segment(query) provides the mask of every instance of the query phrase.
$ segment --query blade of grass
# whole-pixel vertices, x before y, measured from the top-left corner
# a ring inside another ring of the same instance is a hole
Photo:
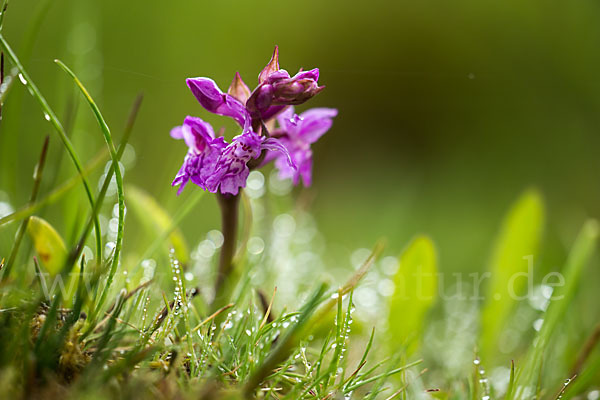
[[[63,63],[59,60],[54,60],[73,80],[84,96],[92,110],[102,131],[112,159],[112,167],[115,177],[117,186],[118,208],[118,225],[114,253],[107,280],[93,314],[96,315],[99,308],[103,305],[115,275],[118,266],[122,244],[125,206],[123,188],[123,180],[119,165],[119,160],[116,149],[113,143],[112,136],[109,128],[96,104],[84,86],[72,71]]]
[[[77,174],[64,182],[54,190],[43,197],[34,204],[29,204],[2,218],[0,218],[0,226],[32,215],[45,206],[54,202],[59,199],[77,184],[81,180],[81,175]],[[83,176],[87,176],[103,161],[104,161],[108,153],[105,149],[96,155],[85,167],[83,171]]]
[[[6,53],[12,64],[18,69],[20,74],[23,78],[24,83],[30,91],[32,95],[38,102],[46,117],[51,123],[57,133],[70,156],[75,167],[81,178],[91,209],[94,209],[95,201],[89,183],[83,174],[83,170],[82,165],[69,138],[67,136],[60,122],[42,94],[33,82],[8,43],[0,31],[0,45]],[[94,215],[94,226],[96,238],[96,246],[97,260],[100,261],[102,256],[101,231],[98,216]]]
[[[579,354],[574,365],[571,370],[571,375],[579,375],[583,368],[586,362],[596,346],[600,341],[600,324],[598,324],[592,333],[586,341]]]
[[[413,362],[397,368],[372,376],[353,385],[348,387],[346,390],[349,392],[353,391],[360,387],[364,385],[378,380],[381,378],[389,377],[390,376],[406,370],[407,369],[420,364],[424,361],[422,360],[418,360]]]
[[[29,202],[31,204],[35,203],[40,187],[44,168],[49,144],[49,136],[46,136],[42,148],[39,160],[34,170],[33,178],[34,180],[33,186]],[[16,259],[20,245],[26,231],[29,220],[29,218],[25,218],[22,222],[18,229],[15,240],[8,259],[6,263],[2,280],[6,280],[8,278],[11,269]]]
[[[538,373],[544,353],[552,335],[564,316],[576,293],[579,281],[584,269],[591,257],[597,244],[599,233],[598,221],[588,220],[583,226],[572,248],[562,272],[564,276],[564,285],[557,288],[551,299],[551,302],[546,313],[543,324],[536,338],[532,347],[527,355],[525,367],[517,380],[517,384],[513,398],[522,399],[535,390]]]
[[[511,360],[511,362],[510,375],[508,388],[505,397],[506,399],[510,399],[512,395],[514,390],[515,378],[515,365],[514,360]]]

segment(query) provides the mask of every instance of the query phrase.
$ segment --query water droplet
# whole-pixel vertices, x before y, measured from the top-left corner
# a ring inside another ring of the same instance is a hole
[[[44,118],[48,121],[52,120],[51,119],[50,115],[44,112]]]
[[[252,254],[256,255],[260,254],[264,251],[265,245],[264,241],[259,237],[253,237],[248,240],[247,248],[249,253]]]
[[[14,210],[10,203],[2,201],[0,201],[0,218],[11,214],[15,211]]]
[[[220,248],[224,242],[224,238],[222,233],[218,230],[212,230],[208,232],[206,236],[208,240],[209,240],[214,243],[215,248]]]
[[[23,85],[27,85],[28,83],[23,74],[21,73],[19,73],[18,76],[19,79]]]
[[[587,400],[596,400],[600,399],[600,390],[593,390],[588,393]]]

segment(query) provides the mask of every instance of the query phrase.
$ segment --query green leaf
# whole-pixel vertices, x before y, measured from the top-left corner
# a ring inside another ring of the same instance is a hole
[[[531,189],[523,193],[504,218],[501,230],[494,245],[489,270],[491,274],[482,314],[481,354],[484,359],[490,359],[497,351],[498,335],[502,330],[509,315],[516,303],[518,296],[522,295],[525,285],[537,256],[538,249],[543,230],[545,213],[543,201],[540,194],[536,191]],[[478,283],[484,280],[486,276],[482,276]]]
[[[35,216],[31,216],[27,226],[27,231],[33,241],[34,247],[38,256],[46,270],[53,276],[57,274],[63,267],[67,257],[67,250],[64,241],[58,232],[45,220]]]
[[[189,253],[187,244],[183,235],[173,222],[172,218],[150,194],[135,186],[127,185],[128,200],[134,212],[139,216],[142,221],[153,228],[158,235],[166,231],[170,231],[168,236],[171,246],[174,248],[177,259],[184,264],[188,262],[189,258]]]
[[[415,237],[399,258],[399,268],[394,279],[396,290],[390,301],[389,327],[391,333],[396,340],[407,344],[408,349],[413,351],[418,343],[416,335],[421,329],[426,314],[431,307],[436,298],[438,281],[437,272],[437,257],[435,247],[431,239],[425,236]]]

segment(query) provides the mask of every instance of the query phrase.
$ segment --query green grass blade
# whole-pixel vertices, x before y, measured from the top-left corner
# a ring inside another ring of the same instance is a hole
[[[94,114],[101,129],[112,159],[112,168],[114,172],[117,186],[118,208],[118,223],[117,234],[114,253],[107,280],[93,314],[96,315],[97,310],[101,308],[105,300],[115,275],[119,261],[123,238],[123,232],[125,208],[123,186],[123,180],[119,165],[117,152],[113,142],[110,130],[96,104],[86,89],[73,72],[63,63],[59,60],[55,60],[58,65],[72,78],[86,99]]]
[[[599,226],[596,220],[588,220],[583,226],[572,248],[562,272],[565,284],[556,288],[545,316],[543,324],[527,356],[525,366],[517,381],[514,398],[523,399],[535,391],[539,370],[544,353],[553,333],[561,322],[576,293],[581,276],[593,253],[597,244],[599,233]]]
[[[36,201],[40,186],[46,158],[49,142],[49,137],[46,136],[42,149],[39,160],[34,170],[33,177],[34,181],[29,203],[32,204]],[[19,227],[10,255],[6,263],[3,273],[2,280],[8,278],[12,266],[16,259],[21,242],[27,228],[28,223],[28,219],[24,219]]]
[[[25,218],[34,214],[45,206],[58,200],[77,184],[81,179],[79,174],[77,174],[67,180],[57,187],[52,191],[41,198],[33,204],[29,204],[4,217],[0,218],[0,226],[15,221]],[[84,167],[83,176],[87,176],[105,160],[107,154],[106,149],[98,154]]]
[[[95,201],[93,196],[91,187],[84,175],[82,165],[69,138],[67,136],[62,125],[49,105],[22,65],[14,52],[2,34],[0,32],[0,45],[7,55],[12,64],[19,70],[25,84],[30,91],[33,97],[37,100],[45,115],[52,125],[58,134],[74,164],[76,169],[80,176],[89,202],[92,210],[94,209]],[[94,225],[96,240],[97,261],[100,261],[102,253],[101,234],[100,226],[98,216],[94,214]]]

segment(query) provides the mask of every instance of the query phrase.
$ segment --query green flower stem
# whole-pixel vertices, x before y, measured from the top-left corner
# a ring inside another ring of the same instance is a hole
[[[223,287],[231,273],[233,268],[233,259],[235,252],[236,246],[239,212],[239,202],[241,195],[222,194],[218,192],[217,197],[221,212],[222,220],[222,232],[224,239],[220,254],[219,263],[215,285],[215,299],[213,306],[219,307],[218,301],[222,294]]]

